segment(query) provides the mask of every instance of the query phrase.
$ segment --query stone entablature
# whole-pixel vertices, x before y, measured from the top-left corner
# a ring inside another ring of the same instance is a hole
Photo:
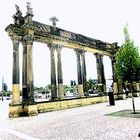
[[[27,19],[27,14],[24,18],[24,21],[22,25],[12,24],[8,25],[5,30],[10,34],[11,33],[15,33],[19,36],[24,36],[30,30],[32,30],[34,33],[34,41],[47,43],[51,43],[58,44],[57,42],[59,42],[59,45],[64,45],[62,44],[66,43],[66,47],[74,48],[75,45],[79,46],[78,47],[86,50],[89,51],[92,49],[93,49],[95,53],[101,53],[110,56],[114,53],[114,49],[116,49],[118,48],[117,44],[113,43],[109,43],[99,40],[84,36],[84,35],[79,34],[75,33],[59,28],[44,24],[36,21],[33,21],[31,17],[30,22],[26,22],[25,20]],[[97,50],[99,51],[96,51]]]

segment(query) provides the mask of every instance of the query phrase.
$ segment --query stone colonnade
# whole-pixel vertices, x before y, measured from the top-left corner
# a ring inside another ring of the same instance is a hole
[[[104,54],[111,55],[115,53],[112,49],[112,45],[108,47],[106,43],[83,36],[79,34],[72,33],[63,30],[56,27],[49,26],[32,20],[33,14],[32,8],[29,2],[27,8],[26,16],[22,17],[22,13],[17,5],[16,6],[17,13],[13,15],[14,23],[7,26],[5,30],[7,31],[13,43],[13,60],[12,83],[12,101],[10,104],[10,116],[17,116],[21,113],[27,113],[28,115],[32,114],[37,114],[37,105],[34,99],[34,83],[32,55],[33,47],[33,42],[36,41],[40,42],[49,43],[47,45],[50,50],[51,76],[51,90],[52,100],[57,98],[61,99],[64,98],[63,87],[63,78],[61,58],[61,51],[63,47],[61,45],[57,45],[60,43],[69,45],[65,47],[73,48],[76,54],[77,60],[77,66],[78,88],[78,93],[81,98],[87,92],[86,79],[86,66],[85,55],[86,51],[85,52],[84,48],[88,48],[87,50],[92,51],[92,48],[88,47],[90,45],[91,47],[95,45],[99,49],[99,53],[94,54],[96,58],[97,67],[98,81],[99,88],[101,92],[105,92],[105,80],[103,62],[103,55],[100,53],[106,53]],[[19,43],[21,43],[23,47],[22,66],[22,101],[20,101],[20,90],[19,57]],[[57,68],[55,66],[55,50],[57,53]],[[82,43],[87,44],[87,47],[83,47]],[[22,103],[22,108],[17,108],[21,105]],[[73,47],[72,44],[77,46]],[[81,43],[82,47],[79,47]],[[109,49],[112,52],[108,52]],[[15,110],[15,106],[19,106],[16,108]],[[56,69],[58,70],[56,74]],[[114,63],[112,60],[112,64]],[[103,44],[103,46],[100,45]]]
[[[33,71],[32,52],[34,37],[32,34],[27,35],[22,38],[14,34],[11,37],[13,44],[13,83],[12,89],[13,95],[12,100],[12,104],[16,104],[20,103],[20,90],[19,63],[19,43],[21,42],[23,47],[22,76],[22,102],[28,102],[33,103],[34,101],[34,89]],[[61,51],[63,47],[59,45],[49,44],[47,44],[48,47],[50,51],[51,69],[51,89],[52,99],[60,98],[60,99],[64,98],[63,87],[63,75],[62,70],[61,55]],[[85,95],[83,94],[87,92],[86,81],[87,83],[86,72],[86,68],[85,55],[86,51],[81,49],[76,49],[73,51],[75,51],[77,59],[77,66],[78,86],[78,93],[80,97],[84,96]],[[103,55],[99,54],[100,53],[95,53],[97,67],[98,83],[98,87],[101,92],[105,92],[106,90],[105,83],[105,79],[103,61]],[[55,50],[57,53],[57,75],[56,77],[55,58]],[[110,57],[112,61],[112,65],[114,64],[112,57]],[[59,82],[57,84],[56,80],[57,81]]]

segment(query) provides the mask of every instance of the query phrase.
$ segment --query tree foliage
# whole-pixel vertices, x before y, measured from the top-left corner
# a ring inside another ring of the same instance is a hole
[[[117,79],[121,79],[121,80],[130,82],[134,81],[139,80],[140,66],[140,59],[139,55],[138,48],[134,43],[133,40],[130,39],[128,31],[128,26],[127,24],[124,28],[124,32],[125,40],[124,42],[116,54],[116,58],[115,69],[116,77]]]
[[[96,84],[95,80],[91,79],[89,79],[86,84],[87,84],[87,89],[89,90],[90,89],[94,89],[95,86],[96,88],[97,82]]]

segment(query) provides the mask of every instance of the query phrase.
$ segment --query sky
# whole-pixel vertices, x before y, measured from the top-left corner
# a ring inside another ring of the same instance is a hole
[[[118,45],[120,45],[124,42],[123,29],[125,24],[128,23],[128,28],[130,36],[134,41],[137,46],[140,46],[140,15],[139,17],[140,9],[140,0],[43,0],[30,0],[33,10],[34,15],[33,20],[38,21],[45,24],[51,25],[49,18],[56,16],[59,20],[57,27],[73,32],[82,34],[89,37],[111,43],[118,42]],[[27,7],[26,0],[4,0],[0,6],[0,15],[1,19],[0,26],[0,78],[4,77],[4,82],[8,84],[8,88],[11,89],[12,83],[12,42],[5,31],[6,26],[13,22],[12,16],[16,13],[15,4],[19,5],[24,17],[27,10],[26,5]],[[46,44],[34,43],[33,48],[33,56],[34,78],[34,84],[37,86],[45,86],[50,83],[50,53],[48,48]],[[71,80],[77,80],[76,61],[76,56],[73,50],[64,48],[62,50],[62,58],[63,74],[64,84],[69,84]],[[95,57],[90,53],[86,53],[87,74],[87,78],[97,78],[97,72],[96,68]],[[110,61],[108,57],[104,57],[104,63],[106,79],[112,78],[112,75]],[[22,53],[22,47],[20,44],[20,66],[22,61],[21,55]],[[20,81],[22,80],[20,77]],[[20,70],[21,72],[21,65]],[[1,90],[1,83],[0,88]]]

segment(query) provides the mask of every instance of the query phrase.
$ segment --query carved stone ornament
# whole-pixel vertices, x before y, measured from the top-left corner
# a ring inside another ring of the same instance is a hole
[[[22,15],[22,13],[18,5],[16,3],[15,5],[16,11],[17,11],[14,15],[13,17],[21,17]]]
[[[20,42],[21,38],[20,36],[14,35],[10,35],[11,41],[12,39],[13,44],[18,44]]]
[[[33,15],[33,11],[31,7],[31,3],[27,2],[27,13],[25,14],[29,15]]]
[[[25,35],[22,40],[28,45],[32,45],[34,40],[34,36],[32,35]]]

